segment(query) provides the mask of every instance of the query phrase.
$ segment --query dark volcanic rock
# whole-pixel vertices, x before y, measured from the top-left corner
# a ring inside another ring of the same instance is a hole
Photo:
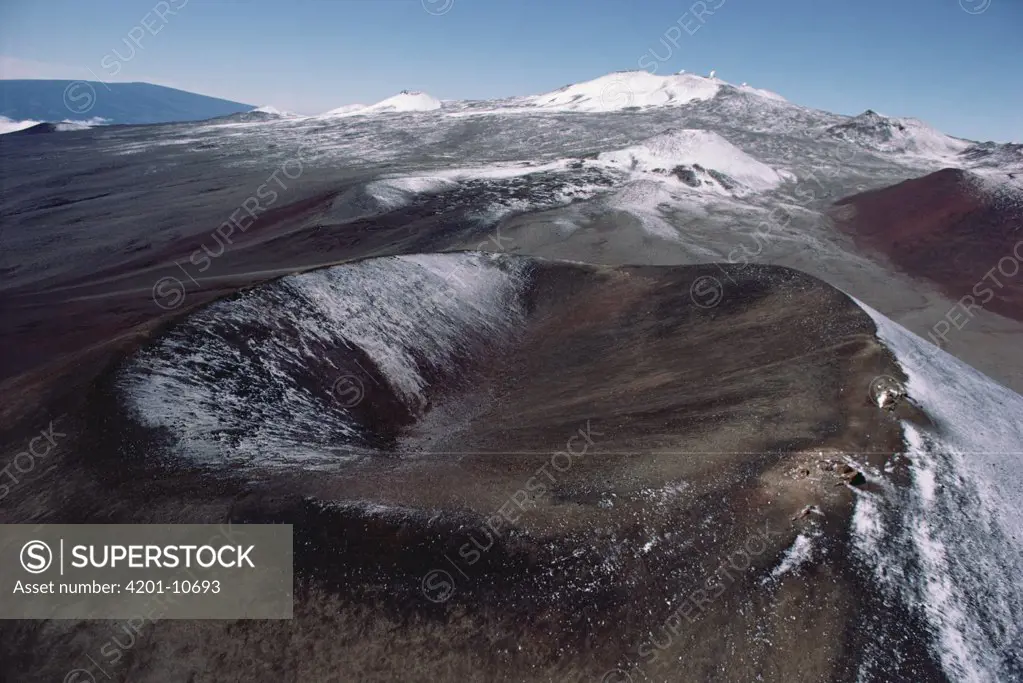
[[[734,189],[738,184],[728,175],[713,169],[708,169],[709,175],[725,189],[730,190]]]
[[[830,127],[826,130],[830,135],[856,142],[870,141],[881,143],[892,141],[896,132],[905,132],[906,128],[901,122],[896,119],[885,117],[869,109],[845,122]]]
[[[856,471],[849,476],[847,480],[850,485],[855,486],[862,486],[866,483],[866,479],[862,472]]]
[[[672,169],[672,173],[682,181],[682,182],[691,187],[699,187],[702,183],[697,176],[696,172],[690,167],[683,165],[679,165]]]

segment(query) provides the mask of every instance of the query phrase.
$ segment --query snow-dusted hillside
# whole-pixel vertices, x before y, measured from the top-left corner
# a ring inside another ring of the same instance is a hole
[[[441,108],[441,101],[426,93],[414,91],[402,91],[402,92],[366,108],[359,113],[397,112],[433,111]]]
[[[355,104],[342,106],[324,113],[322,117],[330,117],[364,115],[384,113],[422,112],[439,110],[442,105],[440,101],[426,93],[406,90],[398,94],[369,106]]]
[[[349,105],[344,105],[328,111],[319,116],[328,117],[345,116],[364,109],[368,106],[364,104],[351,104]]]
[[[743,83],[735,87],[742,92],[778,102],[787,102],[787,100],[782,96],[769,90],[761,89],[750,86],[746,83]]]
[[[234,301],[222,301],[207,309],[197,324],[204,329],[202,337],[187,327],[141,356],[138,363],[126,369],[119,381],[132,409],[143,422],[167,429],[184,454],[213,462],[227,458],[239,465],[257,464],[271,452],[288,451],[286,460],[262,462],[275,466],[291,463],[307,467],[335,465],[357,455],[368,442],[367,428],[359,422],[354,405],[342,410],[293,373],[317,357],[333,365],[318,349],[325,343],[363,347],[407,409],[417,415],[426,409],[431,381],[460,372],[467,340],[473,336],[490,342],[513,335],[524,317],[519,297],[524,283],[525,263],[509,262],[489,253],[415,255],[363,261],[349,268],[325,269],[293,277]],[[261,338],[249,364],[240,365],[230,338],[252,349],[256,342],[246,334],[239,338],[233,331],[270,322],[276,332]],[[230,371],[233,379],[196,385],[192,372],[219,372]],[[229,450],[221,438],[226,430],[245,435]],[[184,348],[195,349],[184,364],[176,354]],[[313,443],[320,438],[328,445],[325,451]],[[286,341],[292,332],[297,335],[295,344]],[[457,295],[450,289],[457,282]]]
[[[1000,144],[992,142],[974,143],[960,154],[959,160],[968,164],[975,173],[994,177],[1001,181],[1009,180],[1018,189],[1023,187],[1023,144]]]
[[[880,339],[893,351],[908,378],[907,395],[934,423],[931,427],[904,422],[912,480],[908,487],[897,486],[882,476],[872,480],[881,490],[860,492],[853,524],[854,539],[863,560],[870,565],[880,585],[924,615],[931,630],[935,652],[951,681],[989,682],[1016,680],[1023,669],[1023,588],[1018,580],[1023,574],[1023,491],[1017,479],[1023,452],[1023,397],[1000,385],[867,306],[860,304],[875,321]]]
[[[672,175],[691,187],[715,188],[726,191],[737,189],[737,184],[756,191],[770,190],[781,184],[783,177],[778,171],[755,159],[711,130],[669,130],[629,147],[599,154],[598,159],[634,172]]]
[[[826,131],[829,136],[863,147],[883,153],[911,155],[939,162],[947,162],[970,146],[970,142],[943,134],[921,121],[911,118],[898,118],[881,115],[871,110],[867,111],[847,121],[830,127]]]

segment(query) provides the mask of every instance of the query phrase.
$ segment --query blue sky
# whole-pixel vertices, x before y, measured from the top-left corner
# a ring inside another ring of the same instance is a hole
[[[686,69],[775,91],[796,103],[851,115],[870,108],[889,115],[915,116],[948,133],[976,139],[1023,142],[1023,0],[681,0],[273,0],[1,0],[0,5],[0,76],[148,81],[259,105],[266,104],[304,113],[316,113],[348,103],[373,103],[403,89],[420,89],[442,99],[479,99],[542,92],[617,70],[657,64],[657,74]]]

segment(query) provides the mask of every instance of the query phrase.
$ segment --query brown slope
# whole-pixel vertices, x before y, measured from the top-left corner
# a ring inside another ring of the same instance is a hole
[[[943,680],[925,647],[923,632],[902,608],[877,600],[848,553],[848,527],[855,496],[831,461],[853,460],[881,471],[890,454],[902,448],[898,423],[869,400],[867,388],[877,375],[902,376],[867,315],[843,293],[810,276],[774,266],[603,267],[535,261],[520,292],[527,313],[512,343],[457,366],[469,376],[430,395],[433,407],[395,444],[354,466],[330,470],[276,469],[254,477],[163,460],[160,439],[133,424],[109,385],[77,386],[62,406],[67,439],[43,472],[11,492],[0,511],[0,521],[275,521],[295,524],[299,587],[294,621],[169,621],[149,624],[125,661],[104,667],[113,681],[674,681],[851,681],[870,650],[869,634],[876,631],[899,655],[886,672],[889,681]],[[74,635],[32,622],[0,623],[0,679],[58,680],[110,638],[111,624],[98,621],[77,623]],[[799,570],[773,580],[772,573],[799,534],[813,535],[820,553]],[[366,381],[365,408],[386,422],[388,384]],[[419,305],[428,306],[436,293],[426,289]],[[189,333],[204,335],[206,319]],[[801,514],[811,504],[824,514]]]
[[[855,195],[838,201],[832,214],[837,226],[853,236],[856,246],[881,253],[900,269],[913,276],[931,281],[944,293],[964,306],[978,305],[989,311],[1023,321],[1023,275],[1020,271],[1023,260],[1023,192],[1009,185],[994,189],[974,174],[956,169],[943,170],[886,188]]]

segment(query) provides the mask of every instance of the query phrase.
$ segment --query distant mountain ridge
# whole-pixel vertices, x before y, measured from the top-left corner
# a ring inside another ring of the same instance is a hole
[[[0,116],[16,121],[58,122],[68,120],[102,119],[109,124],[146,124],[201,120],[253,110],[252,105],[141,82],[121,83],[106,83],[95,81],[49,80],[0,80]]]
[[[970,146],[971,142],[944,134],[916,119],[883,116],[870,109],[828,129],[830,135],[854,144],[883,152],[903,152],[937,156],[946,156],[958,154]]]

